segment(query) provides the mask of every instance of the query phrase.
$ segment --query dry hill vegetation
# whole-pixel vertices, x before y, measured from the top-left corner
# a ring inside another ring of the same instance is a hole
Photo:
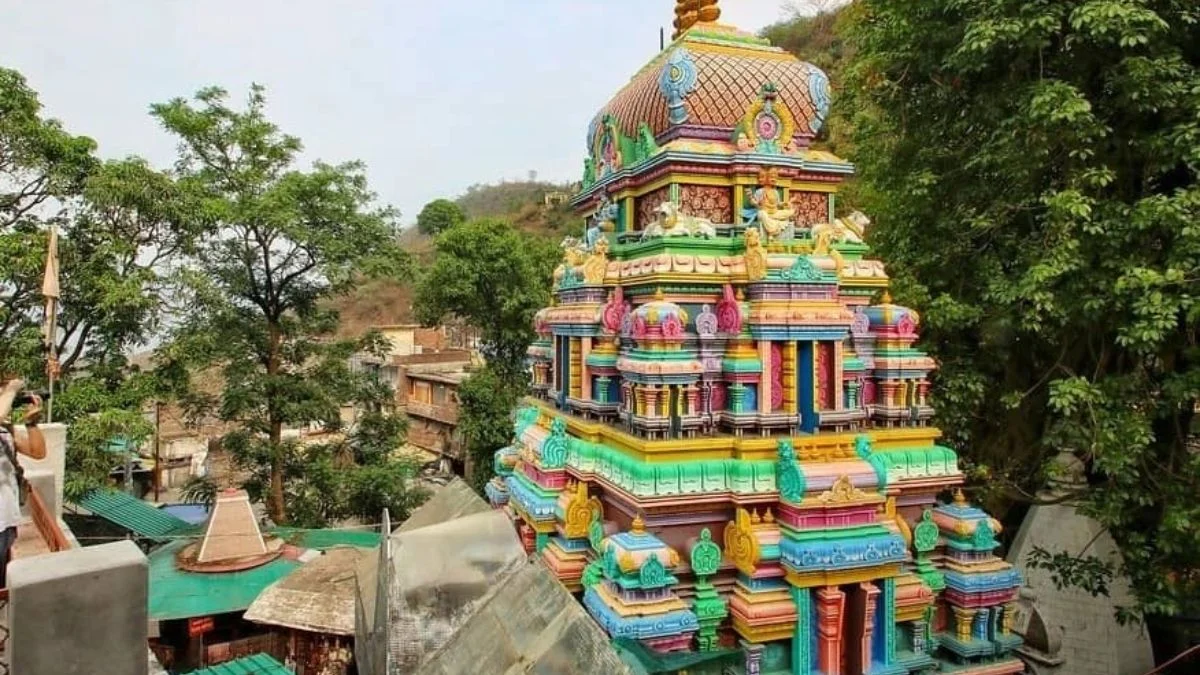
[[[455,200],[469,218],[498,218],[506,220],[533,236],[558,239],[571,233],[573,228],[582,231],[582,224],[567,204],[547,205],[546,197],[557,193],[572,194],[577,186],[532,180],[473,185]],[[410,323],[414,320],[412,312],[413,290],[411,285],[392,281],[380,280],[363,284],[336,304],[341,316],[341,334],[346,335],[360,334],[372,326]],[[434,252],[433,239],[411,226],[404,229],[400,235],[401,245],[415,256],[419,269],[430,263]]]

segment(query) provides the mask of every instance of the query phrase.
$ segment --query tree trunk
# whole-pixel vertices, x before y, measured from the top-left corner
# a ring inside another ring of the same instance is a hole
[[[284,502],[283,481],[283,461],[281,443],[282,423],[278,421],[271,421],[270,442],[272,449],[272,453],[270,477],[270,487],[267,502],[268,512],[273,522],[277,525],[285,525],[287,518]]]
[[[273,408],[268,411],[270,428],[269,433],[269,441],[272,451],[270,473],[270,486],[267,498],[267,507],[269,515],[276,525],[284,525],[288,521],[284,502],[282,440],[282,429],[283,423]],[[274,377],[279,373],[281,336],[279,328],[274,322],[269,322],[269,354],[267,371],[274,387]],[[273,405],[268,401],[268,407]]]

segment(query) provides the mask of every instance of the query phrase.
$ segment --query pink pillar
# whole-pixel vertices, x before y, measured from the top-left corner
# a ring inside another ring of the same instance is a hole
[[[866,581],[860,586],[865,597],[865,603],[863,621],[863,631],[860,644],[853,646],[859,650],[863,673],[869,673],[872,659],[872,639],[875,616],[875,610],[877,598],[881,591],[878,587]]]
[[[762,371],[759,383],[758,400],[758,409],[760,413],[771,413],[771,393],[773,384],[771,380],[771,342],[767,340],[760,340],[758,343],[759,358],[762,365]]]
[[[818,661],[821,672],[825,675],[842,675],[842,662],[841,658],[843,649],[842,618],[845,608],[845,594],[836,587],[831,586],[819,589],[816,593],[818,606]]]
[[[581,357],[580,361],[581,369],[581,398],[584,400],[591,400],[592,396],[591,387],[592,387],[591,378],[587,364],[587,359],[592,347],[592,337],[583,337],[581,340]]]

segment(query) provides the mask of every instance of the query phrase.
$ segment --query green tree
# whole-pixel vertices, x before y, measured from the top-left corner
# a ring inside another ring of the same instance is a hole
[[[464,222],[466,217],[461,208],[454,202],[444,199],[437,199],[426,204],[418,216],[417,225],[420,232],[429,235],[436,235]]]
[[[337,429],[340,405],[353,399],[362,381],[349,370],[348,359],[357,350],[370,348],[366,341],[334,339],[338,315],[323,301],[340,294],[363,278],[407,275],[409,259],[395,241],[394,210],[377,206],[360,163],[334,165],[318,162],[306,171],[295,167],[302,143],[283,133],[266,118],[264,89],[253,85],[243,109],[229,107],[225,91],[215,88],[200,90],[193,101],[178,99],[152,106],[152,113],[180,142],[177,183],[197,200],[192,216],[202,229],[180,279],[185,311],[170,343],[159,354],[176,375],[198,367],[219,366],[226,384],[218,402],[193,397],[193,403],[214,404],[221,419],[239,424],[240,432],[227,444],[242,461],[265,468],[264,494],[270,516],[278,523],[288,522],[284,479],[317,471],[320,457],[298,469],[291,468],[300,452],[283,441],[283,428],[318,422]]]
[[[1047,458],[1062,449],[1073,451],[1086,464],[1088,484],[1071,497],[1109,530],[1119,546],[1143,615],[1168,615],[1200,609],[1200,453],[1188,448],[1200,385],[1200,186],[1200,71],[1200,7],[1182,0],[927,1],[860,0],[847,36],[854,58],[839,104],[851,119],[865,202],[877,221],[870,237],[892,272],[897,298],[923,309],[925,344],[941,364],[936,388],[940,422],[1006,501],[1030,495],[1045,478]]]
[[[472,486],[482,495],[484,487],[494,474],[493,460],[495,451],[504,446],[511,440],[513,432],[512,413],[520,401],[525,388],[506,380],[489,364],[474,373],[459,388],[460,411],[458,431],[462,435],[466,454],[470,459],[472,470],[469,479]]]
[[[60,366],[60,378],[53,404],[53,421],[69,423],[66,492],[72,499],[106,482],[113,457],[105,451],[110,439],[95,436],[101,431],[136,439],[140,434],[140,406],[159,389],[150,375],[132,373],[124,354],[155,337],[163,318],[165,269],[190,247],[194,232],[182,216],[188,211],[188,198],[172,179],[136,158],[101,163],[94,155],[95,142],[69,133],[56,121],[44,118],[36,95],[18,72],[0,68],[0,271],[0,371],[19,373],[37,389],[46,386],[46,374],[41,329],[45,315],[41,287],[50,227],[59,231],[60,299],[54,343]]]
[[[468,222],[446,231],[437,238],[434,263],[419,282],[414,307],[418,319],[425,325],[436,325],[453,315],[480,329],[485,357],[505,381],[523,382],[525,351],[534,337],[532,321],[535,312],[549,303],[553,269],[560,252],[547,240],[523,234],[503,220],[484,219]]]
[[[454,227],[437,237],[434,263],[420,281],[414,305],[419,320],[426,325],[437,325],[449,317],[461,319],[480,330],[487,365],[460,387],[460,427],[472,465],[471,481],[478,490],[493,476],[491,453],[506,443],[511,433],[510,414],[528,386],[524,355],[533,338],[533,315],[550,301],[552,274],[559,252],[548,240],[522,233],[504,221],[483,218]]]

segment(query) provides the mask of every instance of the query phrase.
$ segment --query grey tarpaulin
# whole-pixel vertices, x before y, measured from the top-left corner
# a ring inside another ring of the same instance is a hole
[[[431,523],[417,528],[402,527],[381,543],[380,549],[361,562],[356,572],[356,657],[360,674],[371,675],[477,673],[628,673],[599,627],[539,560],[528,560],[506,513],[485,508],[477,513],[475,503],[484,504],[475,494],[452,489],[454,482],[434,495],[421,521]]]
[[[431,656],[417,671],[422,675],[458,675],[464,673],[559,675],[573,674],[622,675],[630,672],[619,658],[608,637],[536,555],[503,579],[493,592],[483,599],[478,609],[447,643]]]
[[[489,511],[491,507],[467,484],[461,478],[456,477],[446,485],[441,487],[398,528],[397,532],[405,532],[448,521],[467,515]]]

